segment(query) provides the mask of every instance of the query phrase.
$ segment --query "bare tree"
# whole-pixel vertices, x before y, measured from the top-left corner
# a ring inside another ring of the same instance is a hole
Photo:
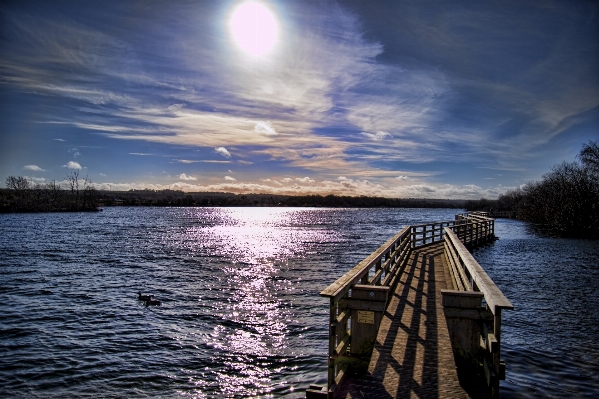
[[[24,177],[20,176],[9,176],[6,180],[6,187],[10,189],[13,189],[20,192],[29,189],[31,186],[31,182]]]
[[[20,176],[9,176],[6,180],[6,186],[7,188],[15,190],[15,196],[14,209],[19,210],[19,209],[24,210],[28,208],[28,200],[29,192],[32,187],[32,183],[27,178]]]
[[[52,182],[45,184],[45,188],[48,193],[50,209],[58,210],[62,209],[61,208],[62,187],[54,180],[50,181]]]
[[[95,206],[94,201],[95,195],[96,197],[96,192],[95,188],[92,183],[91,179],[87,176],[84,178],[83,189],[83,208],[84,210],[88,204],[92,209]]]
[[[79,170],[77,170],[69,174],[67,174],[66,179],[67,185],[71,192],[71,196],[75,198],[74,209],[76,210],[78,209],[79,187]]]
[[[584,167],[597,177],[599,174],[599,146],[598,142],[591,141],[587,144],[584,144],[578,156]]]

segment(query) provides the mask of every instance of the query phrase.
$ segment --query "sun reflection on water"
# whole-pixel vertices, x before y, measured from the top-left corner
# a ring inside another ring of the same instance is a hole
[[[221,299],[212,303],[211,313],[220,320],[205,338],[206,345],[213,349],[211,361],[215,364],[214,375],[224,396],[251,396],[268,394],[274,390],[272,374],[292,370],[295,353],[290,350],[287,342],[290,331],[289,326],[294,323],[293,300],[289,299],[299,281],[285,277],[285,270],[290,267],[289,260],[303,257],[315,243],[331,239],[331,232],[326,227],[311,229],[302,228],[307,223],[319,224],[319,220],[309,220],[298,211],[278,208],[212,208],[196,210],[196,214],[188,216],[197,220],[186,231],[179,244],[203,252],[214,253],[227,260],[220,267],[218,279],[203,293]],[[287,383],[286,391],[293,392],[292,383]]]

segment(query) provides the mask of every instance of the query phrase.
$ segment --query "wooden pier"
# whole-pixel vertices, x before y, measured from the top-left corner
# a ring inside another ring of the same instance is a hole
[[[321,296],[329,298],[330,306],[328,383],[326,387],[312,386],[306,393],[306,398],[497,398],[499,394],[499,380],[505,378],[505,365],[500,358],[501,326],[501,310],[514,308],[467,250],[495,239],[494,220],[481,213],[456,215],[456,220],[406,227],[358,265],[321,292]]]

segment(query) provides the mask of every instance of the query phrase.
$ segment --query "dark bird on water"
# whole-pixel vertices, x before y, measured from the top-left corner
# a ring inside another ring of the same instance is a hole
[[[153,295],[142,295],[141,292],[138,292],[137,299],[140,301],[148,301],[152,299]]]
[[[152,299],[152,298],[144,302],[146,306],[161,306],[161,301],[160,301],[156,299]]]
[[[138,300],[143,302],[145,306],[161,306],[161,301],[158,300],[153,298],[153,295],[142,295],[139,291],[138,294],[137,298]]]

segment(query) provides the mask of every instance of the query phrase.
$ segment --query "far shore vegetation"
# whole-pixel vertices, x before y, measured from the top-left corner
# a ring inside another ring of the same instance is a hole
[[[6,180],[7,189],[0,189],[0,213],[39,212],[92,211],[111,206],[195,207],[210,207],[214,206],[225,207],[327,207],[372,208],[382,207],[395,208],[443,208],[464,209],[465,200],[407,198],[405,199],[361,196],[357,197],[330,195],[313,195],[297,196],[266,194],[239,194],[219,192],[185,192],[177,190],[141,190],[115,191],[97,190],[87,177],[81,179],[76,171],[68,176],[62,184],[54,181],[46,184],[35,184],[23,177],[10,176]]]
[[[496,200],[482,199],[474,201],[442,199],[392,198],[358,196],[315,195],[295,196],[264,194],[245,194],[202,192],[186,192],[175,190],[145,190],[109,191],[96,189],[88,177],[81,177],[78,170],[68,174],[63,182],[36,184],[22,176],[9,176],[6,180],[6,189],[0,189],[0,213],[96,211],[103,207],[116,206],[195,207],[209,207],[213,206],[236,207],[258,206],[376,208],[380,207],[397,208],[449,208],[491,212],[491,216],[506,216],[528,221],[551,234],[570,237],[599,238],[599,143],[593,141],[583,145],[576,162],[564,162],[555,166],[540,181],[528,183],[519,188],[506,192]]]
[[[513,217],[533,223],[538,228],[556,236],[590,238],[599,239],[599,143],[592,141],[583,145],[576,162],[564,162],[553,167],[540,181],[530,182],[517,189],[509,191],[502,195],[496,200],[484,199],[466,202],[466,209],[470,211],[489,211],[493,213],[505,212]]]

